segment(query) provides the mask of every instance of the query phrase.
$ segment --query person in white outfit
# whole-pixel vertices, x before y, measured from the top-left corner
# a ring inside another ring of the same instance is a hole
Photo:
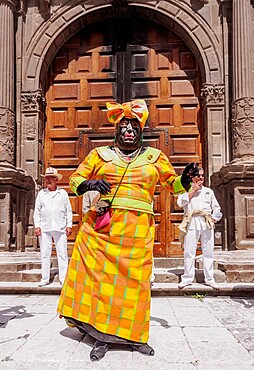
[[[35,233],[39,238],[40,249],[41,253],[41,263],[42,277],[39,286],[43,286],[48,284],[50,280],[50,271],[52,247],[52,239],[53,239],[56,247],[58,263],[60,285],[63,284],[67,270],[68,264],[67,241],[67,237],[72,233],[72,210],[68,194],[64,189],[57,188],[57,181],[62,179],[62,175],[54,168],[50,167],[47,168],[44,176],[46,188],[40,190],[36,198],[34,215]]]
[[[99,192],[95,190],[90,190],[92,191],[86,191],[88,192],[84,193],[82,203],[82,210],[83,214],[86,214],[92,206],[94,206],[97,201],[98,201],[100,197],[100,193]]]
[[[190,191],[179,195],[177,202],[178,206],[184,208],[184,214],[183,221],[179,227],[180,231],[180,239],[183,243],[184,247],[184,273],[181,278],[179,286],[180,289],[192,284],[195,274],[195,267],[194,267],[197,244],[200,239],[202,249],[205,283],[215,289],[220,288],[214,279],[213,265],[214,257],[214,223],[220,220],[222,216],[220,211],[220,207],[212,189],[203,186],[204,180],[204,172],[203,168],[199,168],[199,175],[193,178],[192,187]]]

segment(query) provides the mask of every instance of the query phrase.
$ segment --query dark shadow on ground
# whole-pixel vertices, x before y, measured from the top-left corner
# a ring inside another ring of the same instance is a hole
[[[95,339],[88,334],[82,333],[76,328],[67,328],[60,331],[60,335],[64,336],[76,341],[84,343],[92,349],[95,342]],[[110,344],[110,348],[109,351],[132,351],[131,347],[129,345],[117,344]]]
[[[26,309],[24,305],[21,305],[17,306],[11,307],[0,311],[0,329],[3,328],[5,328],[10,320],[17,319],[22,319],[35,316],[33,314],[27,313]]]
[[[231,297],[232,301],[242,304],[245,308],[249,309],[254,308],[254,295],[253,298],[232,298]]]
[[[168,322],[164,319],[163,319],[156,317],[151,316],[150,319],[152,321],[158,322],[163,328],[167,329],[171,327]]]

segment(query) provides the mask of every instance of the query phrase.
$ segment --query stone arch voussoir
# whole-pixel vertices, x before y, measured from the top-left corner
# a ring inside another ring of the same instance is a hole
[[[134,14],[145,17],[150,17],[157,22],[169,27],[183,39],[193,51],[199,64],[201,72],[202,82],[209,84],[219,84],[223,82],[222,60],[219,43],[213,31],[200,16],[199,14],[195,12],[186,4],[176,0],[155,2],[140,1],[130,1],[128,6],[133,10]],[[58,13],[38,30],[31,41],[28,50],[28,61],[23,85],[26,90],[44,89],[47,71],[54,56],[62,45],[73,35],[85,26],[105,18],[112,17],[112,1],[102,1],[92,2],[89,1],[85,2],[80,2],[67,9],[59,9]]]

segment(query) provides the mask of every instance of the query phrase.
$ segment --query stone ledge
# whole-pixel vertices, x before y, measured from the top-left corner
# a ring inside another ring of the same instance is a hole
[[[204,284],[193,284],[184,288],[185,289],[179,289],[177,284],[157,284],[155,283],[152,289],[152,296],[193,296],[197,295],[201,296],[219,296],[242,297],[254,297],[254,283],[218,283],[220,289],[216,290]]]
[[[182,289],[178,289],[178,284],[172,283],[154,283],[152,290],[152,296],[196,296],[197,299],[202,299],[202,296],[218,296],[241,297],[254,297],[254,283],[219,283],[219,290],[215,290],[212,288],[203,284],[193,284]],[[0,294],[31,294],[54,295],[60,295],[61,289],[60,284],[55,282],[50,284],[43,287],[38,287],[38,283],[18,282],[0,282]]]

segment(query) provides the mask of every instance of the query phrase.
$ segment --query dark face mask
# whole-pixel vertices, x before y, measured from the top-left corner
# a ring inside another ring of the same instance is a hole
[[[141,146],[142,130],[138,120],[134,119],[130,119],[124,118],[118,123],[116,130],[116,137],[115,142],[117,147],[123,150],[125,150],[129,151],[138,149]]]

